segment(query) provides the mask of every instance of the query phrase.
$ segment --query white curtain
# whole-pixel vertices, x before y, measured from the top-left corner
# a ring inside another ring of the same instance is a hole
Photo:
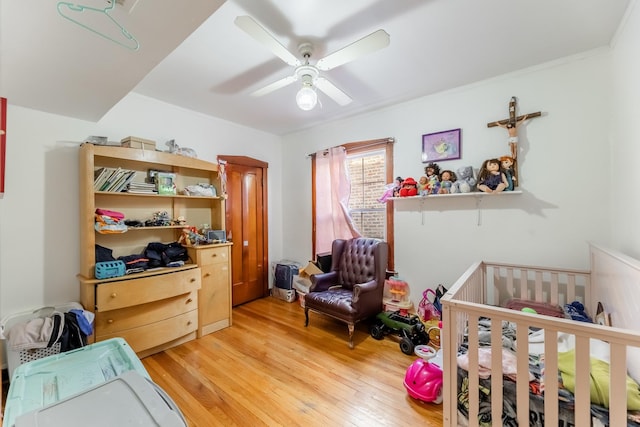
[[[351,188],[346,163],[346,149],[342,147],[333,147],[333,148],[316,153],[315,157],[316,167],[316,253],[330,252],[333,239],[347,239],[361,236],[353,224],[348,208]]]

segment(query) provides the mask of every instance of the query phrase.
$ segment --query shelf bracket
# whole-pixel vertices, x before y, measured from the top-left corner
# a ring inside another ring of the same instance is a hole
[[[481,207],[482,197],[476,197],[476,201],[477,217],[477,226],[481,226],[482,221],[481,212]]]

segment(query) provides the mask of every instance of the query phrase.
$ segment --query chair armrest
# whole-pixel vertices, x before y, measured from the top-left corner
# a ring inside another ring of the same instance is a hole
[[[354,285],[353,291],[354,297],[354,301],[358,299],[358,297],[366,293],[374,291],[377,287],[377,283],[375,279],[368,282]]]
[[[378,285],[375,279],[368,282],[354,285],[353,290],[352,306],[359,311],[366,306],[377,306],[380,299],[379,293],[376,292]]]
[[[338,277],[337,271],[332,271],[327,273],[315,274],[310,277],[311,283],[310,287],[309,292],[318,292],[325,291],[331,287],[337,285],[337,281]]]

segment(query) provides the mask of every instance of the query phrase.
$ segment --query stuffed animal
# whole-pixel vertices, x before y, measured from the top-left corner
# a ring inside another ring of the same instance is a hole
[[[417,183],[412,177],[408,177],[403,181],[401,190],[400,191],[400,197],[405,197],[416,196],[417,194]]]
[[[468,193],[473,191],[477,182],[474,177],[473,166],[465,166],[461,167],[457,170],[457,179],[452,185],[450,189],[450,193]]]

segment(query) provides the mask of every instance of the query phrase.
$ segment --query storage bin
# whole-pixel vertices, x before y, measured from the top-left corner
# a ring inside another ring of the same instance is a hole
[[[78,349],[32,361],[21,365],[16,368],[12,377],[7,397],[3,425],[5,427],[13,426],[16,418],[21,415],[57,402],[110,380],[128,371],[135,371],[145,378],[151,379],[142,363],[125,340],[121,338],[114,338],[85,346]],[[91,425],[91,418],[83,418],[87,425]]]
[[[126,272],[126,267],[125,263],[121,260],[117,260],[115,261],[111,261],[97,262],[95,266],[95,275],[96,279],[104,279],[117,277],[124,276]]]
[[[83,310],[83,306],[76,302],[71,302],[53,307],[45,307],[31,311],[6,316],[0,323],[0,338],[4,339],[7,333],[11,327],[17,324],[41,317],[48,317],[55,311],[62,313],[66,313],[73,309]],[[21,364],[39,359],[60,353],[60,344],[56,343],[54,346],[45,348],[14,351],[10,349],[6,340],[5,345],[7,356],[7,364],[10,380],[16,368]]]
[[[183,427],[187,426],[186,420],[173,400],[156,384],[134,371],[127,371],[120,376],[81,392],[69,398],[21,415],[16,420],[15,427],[51,427],[55,426],[76,427],[84,427],[88,425],[121,426],[146,426]]]

